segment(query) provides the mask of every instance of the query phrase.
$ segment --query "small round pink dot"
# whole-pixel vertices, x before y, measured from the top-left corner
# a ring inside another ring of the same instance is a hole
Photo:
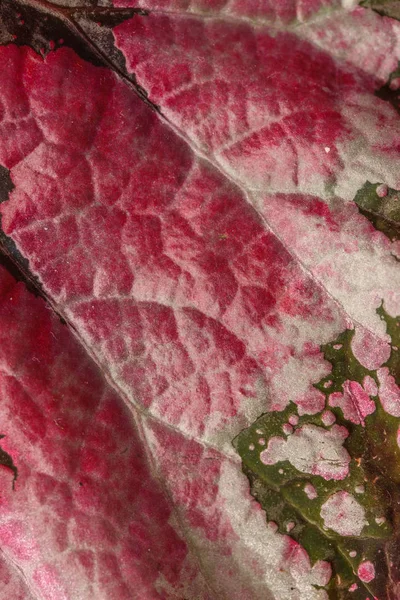
[[[357,573],[360,580],[366,583],[368,583],[372,581],[375,577],[375,568],[372,562],[370,561],[364,561],[359,565]]]
[[[387,196],[388,192],[388,187],[386,184],[382,184],[376,187],[376,193],[379,197],[383,197]]]

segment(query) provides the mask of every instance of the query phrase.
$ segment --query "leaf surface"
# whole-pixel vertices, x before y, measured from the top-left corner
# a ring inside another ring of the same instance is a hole
[[[266,527],[264,514],[250,498],[239,460],[229,442],[265,412],[266,428],[293,408],[303,426],[316,427],[328,398],[318,382],[328,379],[333,364],[323,348],[351,328],[354,357],[366,370],[380,374],[382,418],[397,424],[397,382],[388,362],[391,339],[377,310],[382,303],[389,318],[400,314],[399,273],[394,243],[361,214],[353,198],[368,179],[399,189],[398,160],[399,131],[397,111],[375,93],[396,65],[398,24],[387,19],[380,33],[377,14],[361,9],[349,13],[336,3],[192,5],[142,5],[151,11],[115,25],[115,11],[103,29],[94,20],[107,22],[107,10],[101,7],[75,9],[71,4],[32,2],[33,10],[51,14],[74,38],[55,37],[38,54],[37,37],[0,47],[3,68],[1,92],[0,162],[9,172],[12,184],[1,207],[4,247],[72,328],[78,340],[68,356],[84,356],[99,381],[111,391],[119,417],[109,425],[116,442],[132,438],[143,475],[126,464],[106,467],[121,472],[114,498],[109,501],[103,489],[88,492],[88,502],[99,496],[99,509],[136,505],[123,493],[145,477],[161,496],[152,505],[145,530],[156,531],[149,558],[140,550],[138,570],[143,561],[143,590],[134,588],[140,577],[128,552],[127,573],[119,574],[111,565],[123,561],[115,552],[102,569],[106,583],[81,570],[76,582],[52,579],[53,597],[35,582],[37,598],[126,597],[265,599],[322,599],[344,587],[329,574],[341,574],[334,555],[324,556],[289,530]],[[354,406],[353,396],[363,382],[348,378],[340,383],[332,411],[364,434],[371,419],[368,401]],[[388,599],[395,591],[399,576],[394,568],[378,578]],[[379,540],[396,518],[387,514],[388,525],[372,524],[368,536]],[[71,567],[58,565],[69,553],[54,546],[48,553],[64,575]],[[338,478],[327,490],[326,503],[337,493],[349,493]],[[96,560],[102,541],[88,530]],[[25,495],[13,511],[17,516],[29,505]],[[116,537],[130,533],[128,514]],[[20,472],[18,444],[9,451]],[[342,430],[329,428],[336,446]],[[377,560],[373,541],[367,561]],[[123,422],[131,425],[129,431],[119,434]],[[50,373],[57,372],[50,359],[46,360]],[[51,456],[63,455],[60,444]],[[67,486],[75,480],[67,471]],[[384,41],[388,31],[395,43]],[[15,548],[6,552],[15,561]],[[351,43],[358,36],[358,51]]]

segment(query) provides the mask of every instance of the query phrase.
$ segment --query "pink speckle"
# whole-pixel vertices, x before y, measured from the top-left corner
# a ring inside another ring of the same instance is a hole
[[[317,492],[315,488],[311,483],[307,483],[304,487],[304,490],[306,494],[309,499],[314,499],[318,497],[318,496]]]
[[[375,568],[372,562],[368,561],[364,561],[359,565],[357,573],[362,582],[368,583],[372,581],[375,577]]]
[[[391,350],[389,342],[378,337],[365,328],[357,327],[351,342],[351,349],[356,359],[367,369],[372,371],[377,369],[388,360]]]
[[[298,424],[299,420],[299,419],[298,415],[291,415],[288,420],[289,422],[292,426],[296,426]]]
[[[331,380],[327,380],[323,385],[324,388],[328,388],[332,385],[332,381]]]
[[[357,552],[354,550],[352,551],[350,551],[349,554],[350,557],[353,558],[357,556]]]
[[[388,367],[384,367],[379,369],[377,373],[379,382],[379,398],[385,411],[389,414],[396,417],[400,417],[400,390],[396,383],[394,378],[390,373]]]
[[[336,350],[340,350],[342,348],[342,344],[336,344],[332,346],[334,347],[333,348]]]
[[[342,411],[345,418],[355,424],[361,424],[364,428],[365,424],[364,418],[374,412],[376,407],[374,402],[358,382],[347,380],[343,385],[343,393],[339,392],[336,392],[330,395],[329,400],[330,407],[339,407]]]
[[[282,427],[283,432],[285,435],[289,435],[293,433],[293,427],[289,423],[285,423]]]
[[[355,583],[353,583],[349,588],[349,592],[353,592],[357,590],[358,589],[358,585]]]
[[[393,79],[392,79],[389,86],[391,90],[395,90],[393,91],[400,89],[400,78],[398,77]]]
[[[289,522],[288,524],[287,522],[286,529],[288,533],[293,530],[294,526],[295,528],[295,523],[293,522]]]
[[[255,449],[255,446],[252,442],[249,446],[249,450],[252,451]]]
[[[386,184],[382,184],[376,187],[376,193],[380,198],[387,196],[388,192],[388,187]]]
[[[329,426],[333,424],[336,420],[335,416],[331,411],[327,410],[322,413],[321,418],[322,421],[325,426]]]
[[[296,398],[296,402],[298,409],[300,415],[307,414],[315,414],[323,410],[325,403],[325,398],[324,393],[314,388],[309,390],[305,395],[297,399]]]
[[[342,490],[330,496],[326,502],[321,506],[321,515],[325,526],[343,536],[359,536],[367,522],[365,518],[365,510],[355,499],[352,495],[347,492]]]
[[[363,383],[363,387],[369,396],[376,396],[378,393],[378,387],[374,379],[368,375],[364,378]]]
[[[263,446],[264,446],[266,442],[264,438],[260,438],[258,441],[259,444]]]

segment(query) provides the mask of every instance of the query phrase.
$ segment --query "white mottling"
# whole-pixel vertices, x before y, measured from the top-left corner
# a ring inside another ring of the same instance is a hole
[[[362,485],[357,485],[355,488],[355,492],[358,494],[363,494],[365,491],[365,487]]]
[[[326,153],[329,153],[331,149],[331,148],[326,146],[324,149]]]
[[[332,495],[321,507],[321,515],[325,526],[343,536],[359,536],[367,522],[365,518],[365,510],[355,499],[351,494],[346,491],[341,491]]]
[[[291,425],[294,426],[298,424],[299,420],[299,419],[298,415],[291,415],[288,420]]]
[[[327,380],[323,385],[324,388],[328,388],[332,385],[332,381],[331,380]]]
[[[340,350],[342,348],[342,344],[336,344],[332,347],[336,350]]]
[[[199,546],[208,573],[213,573],[221,580],[226,574],[225,568],[242,572],[246,588],[237,588],[238,578],[223,579],[225,595],[229,598],[239,600],[247,596],[253,600],[264,600],[270,596],[279,600],[289,600],[299,598],[310,600],[327,600],[326,592],[314,587],[327,585],[329,564],[319,560],[312,567],[306,552],[289,536],[276,533],[278,528],[277,523],[270,523],[265,527],[265,513],[251,498],[248,492],[248,481],[241,471],[240,465],[224,462],[218,485],[218,498],[216,504],[206,508],[205,515],[212,514],[216,506],[222,506],[230,531],[231,551],[228,557],[220,556],[218,562],[205,541],[202,533],[198,536],[199,543],[205,546]],[[196,527],[193,531],[196,537]]]
[[[381,525],[386,522],[386,518],[384,517],[377,517],[376,516],[375,521],[378,525]]]
[[[286,527],[286,531],[289,533],[295,526],[295,522],[290,522],[288,523],[287,523]]]
[[[260,461],[267,465],[272,465],[287,460],[297,469],[301,472],[320,476],[327,480],[341,480],[348,476],[350,457],[343,445],[344,440],[348,437],[348,430],[335,424],[329,431],[311,424],[307,424],[296,430],[294,434],[286,439],[279,437],[270,438],[267,448],[260,453]]]
[[[260,438],[258,441],[259,444],[263,446],[266,443],[264,438]]]
[[[264,432],[260,429],[256,429],[256,433],[260,435]]]
[[[255,449],[255,446],[252,442],[249,446],[249,450],[252,451]]]
[[[317,492],[315,488],[311,483],[307,483],[304,487],[304,491],[309,499],[314,499],[318,497],[318,496]]]
[[[350,557],[353,558],[357,556],[357,552],[354,550],[352,551],[350,551],[349,554]]]

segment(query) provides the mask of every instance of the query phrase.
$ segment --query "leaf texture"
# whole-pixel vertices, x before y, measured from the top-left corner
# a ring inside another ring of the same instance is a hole
[[[382,301],[387,315],[400,315],[399,274],[394,242],[374,227],[352,201],[366,181],[379,181],[398,190],[398,146],[400,141],[397,111],[374,93],[394,69],[398,58],[398,25],[362,8],[349,13],[334,2],[161,4],[139,6],[149,10],[100,33],[93,16],[101,7],[78,10],[67,3],[50,3],[52,15],[90,47],[92,64],[71,40],[56,39],[41,54],[23,44],[0,46],[1,83],[0,162],[10,172],[13,188],[1,206],[3,231],[16,245],[3,241],[15,260],[29,260],[29,272],[37,280],[50,304],[72,327],[78,343],[54,320],[68,340],[42,359],[49,372],[46,384],[64,386],[78,359],[90,369],[90,399],[78,394],[67,401],[72,431],[80,420],[91,422],[82,426],[89,437],[105,393],[114,409],[107,431],[86,459],[65,438],[37,459],[21,457],[19,448],[28,447],[17,422],[4,447],[22,473],[44,471],[50,478],[56,477],[46,459],[84,464],[90,488],[86,496],[74,469],[64,473],[65,494],[61,508],[72,511],[61,527],[80,518],[74,513],[97,501],[94,518],[123,519],[114,535],[130,549],[136,536],[152,549],[145,559],[142,545],[137,558],[127,549],[126,572],[121,572],[122,556],[112,550],[101,550],[106,538],[81,524],[98,575],[93,579],[88,565],[79,566],[79,577],[65,580],[65,574],[76,567],[80,551],[74,537],[63,547],[39,541],[32,556],[49,569],[34,579],[33,557],[19,563],[37,598],[326,599],[331,569],[327,561],[316,562],[311,549],[265,525],[265,515],[251,499],[231,440],[264,412],[285,411],[289,405],[305,423],[314,423],[325,408],[326,393],[316,384],[328,377],[332,367],[322,349],[349,328],[354,328],[354,355],[369,370],[382,370],[382,403],[397,394],[397,383],[385,368],[390,338],[377,310]],[[21,521],[31,497],[18,479],[10,522]],[[2,540],[7,557],[17,563],[19,534],[25,541],[27,534],[12,530],[12,541]],[[132,455],[103,455],[109,439],[121,450],[131,441]],[[344,397],[331,409],[354,419],[354,407]],[[56,510],[44,491],[42,503],[56,533]],[[148,481],[143,487],[157,496],[142,499],[135,481]],[[105,473],[117,473],[114,489],[105,488]],[[46,315],[42,300],[25,300]],[[387,574],[391,590],[397,585],[397,572]],[[361,430],[369,415],[356,410]],[[68,365],[60,376],[55,366],[60,359]],[[30,391],[35,408],[42,389]],[[26,349],[12,334],[14,347]],[[132,511],[141,524],[131,526]],[[44,530],[40,520],[27,523]],[[9,335],[9,324],[4,324],[4,335]]]

